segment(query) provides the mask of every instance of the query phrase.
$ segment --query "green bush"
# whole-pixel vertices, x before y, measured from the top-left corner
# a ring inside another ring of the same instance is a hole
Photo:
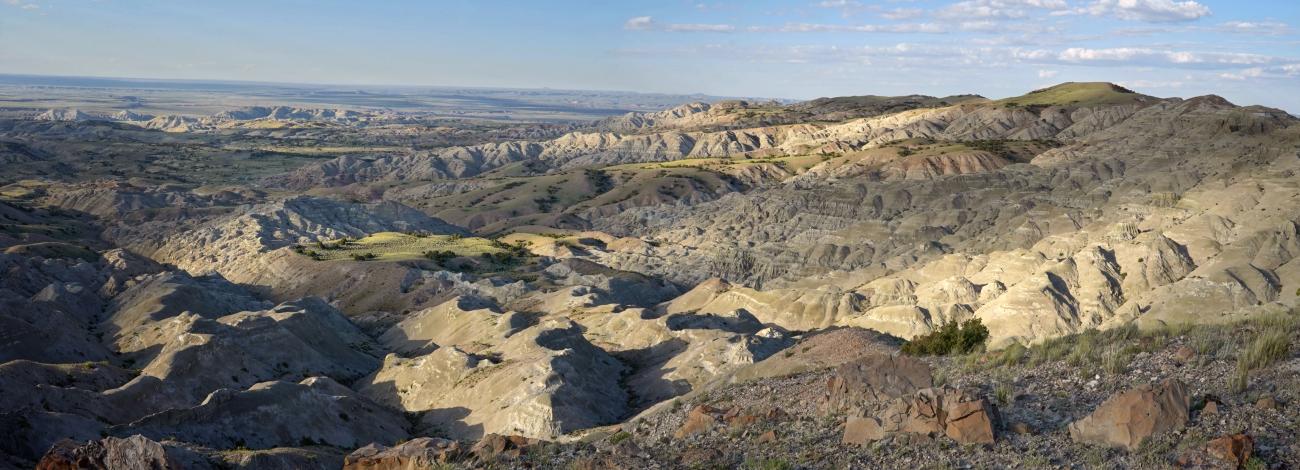
[[[926,335],[918,336],[904,344],[901,349],[904,354],[915,355],[939,355],[962,354],[970,353],[982,348],[989,335],[988,330],[977,317],[961,323],[949,322],[938,329]]]
[[[609,437],[610,444],[615,445],[633,436],[628,431],[620,431]]]
[[[441,265],[446,265],[444,264],[457,256],[454,252],[447,250],[434,250],[430,251],[423,252],[424,257]]]

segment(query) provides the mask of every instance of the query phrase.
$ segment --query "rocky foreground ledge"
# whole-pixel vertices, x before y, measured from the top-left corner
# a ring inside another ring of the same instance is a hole
[[[1274,321],[1144,332],[1131,329],[1081,335],[1029,348],[947,357],[910,357],[879,343],[873,352],[835,350],[862,330],[835,330],[806,337],[779,358],[785,365],[839,362],[836,366],[733,383],[665,402],[621,424],[570,435],[558,442],[489,433],[476,442],[424,437],[347,449],[320,445],[260,450],[213,451],[170,440],[155,441],[141,436],[55,444],[37,468],[343,468],[347,469],[522,468],[903,468],[939,465],[944,468],[1294,468],[1300,457],[1294,406],[1298,398],[1300,361],[1289,351],[1246,370],[1245,388],[1238,382],[1243,358],[1253,361],[1260,327],[1279,328]],[[1295,329],[1294,317],[1284,317],[1283,331]]]

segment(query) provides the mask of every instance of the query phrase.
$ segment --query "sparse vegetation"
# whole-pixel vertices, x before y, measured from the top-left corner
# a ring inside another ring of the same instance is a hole
[[[787,470],[795,468],[789,462],[781,459],[747,459],[743,467],[748,470]]]

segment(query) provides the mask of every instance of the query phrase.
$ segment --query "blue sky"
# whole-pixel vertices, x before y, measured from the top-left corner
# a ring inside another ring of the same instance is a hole
[[[1152,95],[1185,97],[1216,92],[1239,104],[1265,104],[1300,113],[1300,1],[1124,0],[955,0],[629,1],[359,1],[0,0],[0,72],[121,77],[247,80],[310,83],[574,88],[795,98],[857,94],[977,94],[1001,98],[1062,81],[1113,81]]]

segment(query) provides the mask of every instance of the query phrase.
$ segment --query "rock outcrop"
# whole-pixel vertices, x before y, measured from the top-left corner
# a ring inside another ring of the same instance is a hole
[[[893,399],[873,412],[867,412],[865,416],[850,416],[845,424],[842,441],[847,444],[866,444],[894,434],[919,434],[931,436],[945,435],[960,444],[993,444],[995,437],[996,412],[988,401],[964,390],[927,388],[918,391],[913,395]]]
[[[115,434],[138,434],[157,439],[168,437],[218,448],[245,446],[252,449],[298,446],[307,443],[353,448],[373,442],[394,442],[408,437],[402,416],[353,393],[345,387],[327,378],[313,377],[297,383],[278,381],[259,383],[245,390],[218,389],[197,406],[164,411],[125,425],[111,428],[109,432]]]
[[[139,435],[134,435],[127,438],[107,437],[100,440],[82,443],[66,440],[56,443],[42,458],[35,468],[42,470],[105,469],[105,470],[130,469],[178,470],[186,468],[186,461],[177,458],[175,450],[169,455],[168,449],[159,443]]]
[[[389,354],[379,371],[361,381],[359,392],[377,401],[407,412],[423,412],[420,426],[458,438],[477,438],[490,433],[515,434],[540,438],[551,437],[571,431],[614,422],[627,411],[627,394],[617,381],[625,366],[583,338],[580,326],[565,320],[547,320],[512,335],[491,347],[472,354],[453,346],[441,347],[428,354],[408,359]]]
[[[373,443],[355,450],[345,458],[343,466],[344,470],[383,470],[436,468],[440,465],[447,464],[460,458],[465,451],[459,442],[445,439],[422,437],[410,440],[391,447]]]
[[[875,354],[837,366],[827,385],[827,394],[822,405],[827,412],[841,412],[857,410],[866,402],[877,402],[915,393],[919,390],[931,388],[933,379],[929,366],[917,359],[910,356]]]

